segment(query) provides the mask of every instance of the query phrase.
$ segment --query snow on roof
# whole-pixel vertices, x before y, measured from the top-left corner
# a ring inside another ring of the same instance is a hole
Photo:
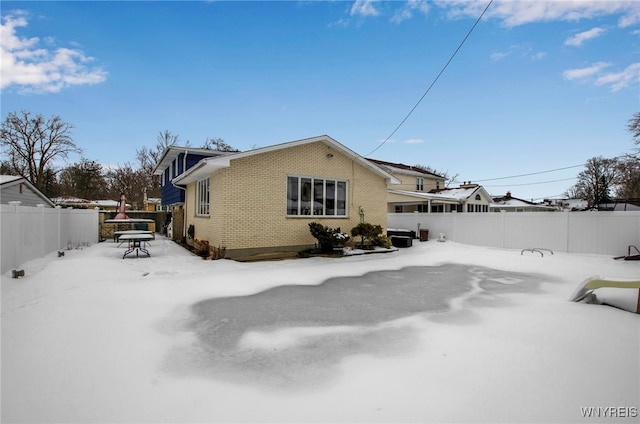
[[[458,200],[462,200],[467,199],[475,193],[479,186],[475,186],[471,187],[464,187],[445,189],[437,191],[436,195],[450,197]]]
[[[492,205],[509,206],[514,206],[512,207],[521,206],[536,206],[530,202],[515,198],[508,198],[510,199],[506,199],[492,202]]]
[[[430,193],[399,190],[388,190],[390,193],[403,195],[430,200],[448,201],[457,203],[469,197],[463,197],[459,192],[451,194],[452,193],[444,193],[440,192],[434,193],[428,192]]]
[[[444,179],[444,177],[439,175],[432,172],[427,171],[418,167],[407,165],[400,163],[396,163],[373,159],[368,158],[366,159],[384,168],[389,172],[393,172],[411,175],[421,176],[425,176],[425,175]]]
[[[3,184],[17,180],[24,178],[20,176],[6,175],[0,175],[0,184]]]

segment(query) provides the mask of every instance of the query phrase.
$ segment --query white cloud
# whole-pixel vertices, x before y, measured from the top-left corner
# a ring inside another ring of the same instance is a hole
[[[617,91],[634,83],[640,82],[640,63],[633,63],[626,68],[621,72],[605,74],[597,78],[596,85],[610,85],[613,92]]]
[[[490,57],[492,61],[494,61],[496,62],[501,60],[507,57],[511,54],[511,51],[506,51],[504,52],[496,52],[492,53]]]
[[[396,11],[391,19],[391,22],[396,23],[400,23],[405,20],[411,19],[416,11],[421,13],[427,15],[429,11],[429,6],[426,0],[408,0],[401,9]]]
[[[600,0],[586,1],[531,0],[497,0],[489,7],[486,16],[501,19],[506,26],[513,27],[534,22],[555,21],[577,21],[581,19],[592,18],[615,14],[621,14],[618,24],[621,27],[626,27],[640,22],[640,12],[636,2],[627,0],[617,1],[604,1]],[[486,6],[485,2],[462,0],[439,0],[435,4],[447,10],[449,16],[453,18],[464,17],[477,17]]]
[[[563,78],[567,80],[572,80],[588,78],[597,74],[603,69],[611,65],[605,62],[597,62],[588,67],[568,70],[563,73]]]
[[[591,29],[577,34],[565,40],[564,44],[571,46],[578,46],[582,45],[586,41],[598,37],[606,31],[600,27],[596,27]]]
[[[404,144],[419,144],[425,142],[425,140],[424,139],[416,138],[412,138],[404,141]]]
[[[366,17],[371,16],[378,16],[380,13],[374,5],[375,1],[373,0],[356,0],[352,6],[350,12],[351,16],[362,16]]]
[[[547,53],[545,52],[536,52],[538,53],[534,53],[531,57],[531,60],[540,60],[544,59],[547,55]]]
[[[490,60],[494,62],[500,61],[512,55],[516,55],[519,57],[528,59],[533,61],[536,60],[541,60],[546,56],[546,52],[534,52],[532,48],[526,45],[512,45],[505,51],[501,51],[495,52],[490,55]]]
[[[40,39],[36,37],[28,38],[22,37],[17,34],[19,28],[26,27],[28,24],[25,12],[16,11],[4,16],[0,25],[0,90],[12,86],[17,86],[21,92],[56,93],[69,86],[100,83],[106,80],[107,72],[99,67],[88,67],[94,59],[78,49],[61,48],[53,49],[39,48]],[[47,36],[44,41],[49,45],[53,43],[54,39]]]
[[[563,73],[563,77],[567,80],[579,80],[593,83],[598,86],[610,86],[612,92],[616,92],[635,83],[640,82],[640,63],[634,63],[628,66],[623,70],[619,72],[615,72],[603,73],[603,70],[611,66],[611,64],[603,62],[597,62],[590,66],[583,68],[568,70]]]

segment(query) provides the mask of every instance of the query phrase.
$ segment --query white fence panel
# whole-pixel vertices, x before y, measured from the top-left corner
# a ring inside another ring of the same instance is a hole
[[[640,246],[640,212],[590,212],[482,213],[430,213],[388,214],[388,228],[402,228],[416,231],[420,228],[429,230],[430,239],[436,239],[440,233],[444,233],[447,239],[467,244],[516,249],[539,247],[561,252],[607,254],[618,256],[626,254],[628,245]]]
[[[628,245],[634,245],[640,248],[640,214],[636,212],[597,212],[599,213],[578,214],[569,222],[569,248],[570,252],[609,254],[622,255],[626,253]]]
[[[1,270],[2,274],[13,268],[17,268],[23,263],[46,255],[60,249],[82,245],[90,245],[98,242],[98,210],[84,210],[4,205],[0,205],[1,253]]]
[[[530,248],[546,248],[555,251],[567,251],[567,213],[551,213],[530,212],[526,213],[498,213],[504,217],[505,242],[502,247],[515,249]]]

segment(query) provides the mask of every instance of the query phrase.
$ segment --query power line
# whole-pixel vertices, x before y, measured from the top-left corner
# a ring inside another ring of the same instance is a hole
[[[458,53],[482,18],[494,0],[490,0],[485,8],[454,52],[435,78],[417,102],[405,117],[382,143],[365,156],[369,156],[383,146],[398,130],[412,114],[442,75]]]
[[[578,177],[572,177],[568,178],[553,180],[537,182],[530,183],[508,184],[487,185],[484,187],[513,187],[522,186],[537,185],[551,183],[566,181],[573,180],[577,178]]]
[[[530,173],[510,176],[501,177],[485,179],[478,180],[474,180],[474,182],[482,182],[499,180],[515,178],[523,177],[527,176],[536,175],[553,172],[569,169],[581,167],[585,167],[585,164],[579,164],[581,165],[576,165],[549,170]]]

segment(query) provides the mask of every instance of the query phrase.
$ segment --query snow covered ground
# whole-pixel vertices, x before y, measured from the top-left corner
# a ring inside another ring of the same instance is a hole
[[[593,275],[640,279],[640,261],[615,261],[610,256],[555,253],[551,255],[429,241],[398,252],[338,258],[317,258],[251,263],[202,260],[163,238],[151,242],[151,258],[120,259],[124,249],[107,242],[26,263],[24,278],[12,279],[10,272],[2,276],[2,422],[413,422],[638,422],[640,403],[640,315],[605,306],[568,302],[568,298],[580,282]],[[245,330],[227,358],[221,355],[211,358],[187,325],[192,316],[192,305],[210,298],[248,296],[282,285],[315,286],[332,277],[358,276],[370,272],[449,263],[471,265],[533,276],[520,281],[497,278],[495,286],[519,285],[517,290],[491,290],[477,285],[449,302],[449,310],[410,314],[374,324],[280,326]]]

